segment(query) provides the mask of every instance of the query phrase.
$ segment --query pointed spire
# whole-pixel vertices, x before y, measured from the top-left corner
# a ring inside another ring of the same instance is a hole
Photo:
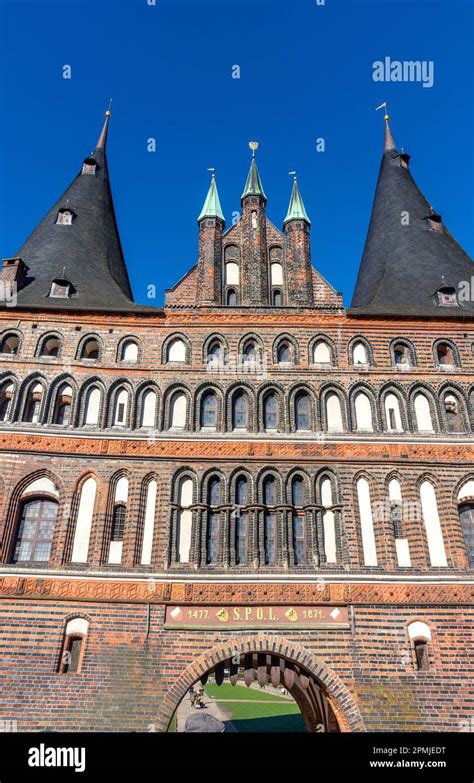
[[[107,139],[108,132],[108,128],[111,115],[111,110],[112,98],[109,102],[109,107],[105,114],[105,120],[98,140],[96,145],[96,149],[101,149],[105,151]]]
[[[293,186],[288,209],[287,214],[284,221],[284,225],[291,220],[296,219],[306,221],[310,226],[311,222],[306,212],[297,181],[296,172],[289,172],[290,174],[294,174]]]
[[[385,124],[384,151],[396,150],[396,146],[392,135],[389,123],[389,115],[387,114],[384,115]]]
[[[266,197],[258,170],[255,157],[255,151],[258,147],[258,142],[250,142],[249,145],[252,151],[252,158],[250,168],[241,198],[242,199],[250,195],[255,195],[260,196],[267,201]]]
[[[212,171],[211,178],[211,182],[205,202],[201,212],[198,218],[198,222],[206,217],[214,217],[218,218],[224,222],[225,220],[222,211],[217,188],[214,171],[210,169]]]

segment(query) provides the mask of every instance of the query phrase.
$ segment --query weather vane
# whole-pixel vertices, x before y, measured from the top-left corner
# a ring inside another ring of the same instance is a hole
[[[213,167],[208,167],[207,169],[210,173],[211,171],[211,177],[214,178],[215,176],[215,168]]]
[[[386,120],[386,122],[389,118],[387,102],[385,101],[377,107],[376,108],[375,110],[380,110],[378,109],[384,108],[385,110],[384,120]]]
[[[258,148],[259,146],[258,142],[254,141],[250,141],[248,145],[249,147],[252,151],[252,157],[255,157],[255,152]]]
[[[293,175],[295,180],[296,178],[296,171],[289,171],[288,173],[289,175]]]

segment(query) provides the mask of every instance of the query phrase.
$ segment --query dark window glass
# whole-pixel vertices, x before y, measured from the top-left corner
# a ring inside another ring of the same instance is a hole
[[[236,429],[248,429],[248,400],[245,394],[241,393],[235,396],[233,402],[233,427]]]
[[[236,560],[237,564],[241,564],[247,562],[247,512],[241,512],[236,515],[235,534],[235,542]]]
[[[221,502],[221,484],[219,478],[212,478],[209,484],[208,495],[208,499],[209,505],[219,505]]]
[[[217,562],[218,548],[219,522],[220,513],[209,513],[208,518],[206,541],[207,563],[211,564]]]
[[[228,307],[229,306],[235,306],[237,303],[237,295],[235,289],[228,289],[226,299]]]
[[[474,566],[474,502],[466,502],[459,506],[459,515],[462,528],[470,566]]]
[[[236,487],[236,503],[239,505],[245,505],[248,501],[248,483],[246,478],[242,477],[238,479]]]
[[[396,429],[396,420],[395,411],[392,407],[388,409],[389,417],[389,426],[391,430]]]
[[[298,395],[296,399],[296,428],[299,430],[310,430],[311,426],[310,403],[308,395],[303,393]]]
[[[402,364],[408,362],[408,353],[406,348],[403,344],[399,344],[394,347],[394,358],[395,364]]]
[[[266,429],[276,429],[278,424],[277,407],[277,399],[274,394],[270,394],[265,398],[264,405],[264,425]]]
[[[264,516],[264,546],[265,564],[273,564],[276,559],[276,517],[275,513],[266,512]]]
[[[68,403],[60,403],[57,410],[56,423],[62,425],[66,426],[70,423],[70,419],[71,405]]]
[[[445,344],[442,344],[437,347],[437,353],[438,361],[440,365],[450,365],[454,364],[453,355],[451,350],[449,346]]]
[[[202,417],[201,426],[206,427],[215,427],[217,423],[217,399],[215,393],[206,393],[202,401]]]
[[[63,672],[76,673],[79,671],[79,667],[83,641],[83,637],[79,636],[68,636],[66,642],[63,658],[64,663],[62,670]]]
[[[293,545],[295,561],[296,566],[305,563],[305,552],[304,529],[304,516],[301,514],[295,514],[293,517]]]
[[[304,499],[304,487],[303,480],[299,477],[295,477],[292,481],[292,504],[298,506],[303,505]]]
[[[116,541],[123,541],[126,517],[126,507],[124,503],[115,504],[113,514],[112,529],[111,540],[115,542]]]
[[[23,419],[25,422],[36,423],[38,420],[40,408],[40,400],[35,400],[31,393],[28,398]]]
[[[288,343],[281,343],[278,348],[278,353],[277,358],[279,363],[289,363],[291,360],[291,355],[290,348]]]
[[[416,640],[414,644],[415,649],[416,663],[417,669],[420,671],[425,671],[429,670],[429,662],[427,644],[426,640]]]
[[[9,408],[10,404],[10,400],[9,398],[5,398],[0,401],[0,421],[6,421],[8,417]]]
[[[277,485],[275,479],[272,477],[270,477],[265,480],[263,489],[264,501],[265,505],[272,505],[276,504],[277,500]]]
[[[274,288],[272,297],[273,299],[273,306],[281,306],[282,304],[282,294],[281,290],[277,289],[275,289]]]
[[[27,562],[45,562],[49,560],[57,514],[58,506],[57,502],[49,499],[38,499],[25,502],[21,509],[12,563]]]
[[[402,538],[402,504],[398,500],[394,500],[390,502],[390,517],[393,529],[394,537],[397,539]]]
[[[256,347],[254,343],[250,342],[245,347],[243,353],[243,360],[244,364],[256,362],[257,358],[257,354]]]
[[[211,364],[218,364],[222,363],[223,357],[223,348],[219,342],[213,342],[209,348],[208,353],[208,359]]]

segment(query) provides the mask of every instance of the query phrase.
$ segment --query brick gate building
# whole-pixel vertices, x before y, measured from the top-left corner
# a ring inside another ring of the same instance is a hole
[[[384,150],[367,240],[351,308],[311,264],[309,220],[296,179],[281,231],[267,219],[265,193],[254,156],[242,195],[240,220],[226,230],[214,176],[198,222],[198,262],[166,295],[164,309],[134,304],[115,218],[106,155],[109,114],[96,147],[68,189],[0,273],[4,304],[0,312],[0,625],[1,721],[17,721],[18,730],[164,730],[189,686],[201,677],[287,684],[311,730],[461,730],[471,720],[474,479],[474,353],[474,303],[462,294],[473,273],[472,263],[418,189],[410,172],[408,154],[397,152],[386,117]]]

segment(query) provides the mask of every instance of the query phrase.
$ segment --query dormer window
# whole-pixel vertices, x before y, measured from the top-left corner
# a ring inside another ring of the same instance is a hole
[[[442,288],[441,287],[437,292],[439,306],[458,306],[458,303],[455,288],[447,286]]]
[[[82,172],[83,175],[90,175],[95,176],[96,172],[97,164],[94,158],[86,158],[83,163]]]
[[[59,209],[58,216],[56,220],[56,225],[61,226],[72,226],[72,220],[74,216],[70,209]]]
[[[400,155],[400,163],[401,167],[408,169],[409,167],[409,161],[411,156],[403,151],[402,151]]]
[[[49,297],[56,298],[69,298],[73,292],[73,288],[70,282],[66,280],[62,279],[57,279],[52,282]]]
[[[441,215],[435,213],[431,213],[427,218],[429,230],[440,232],[444,231],[443,230],[442,221]]]

